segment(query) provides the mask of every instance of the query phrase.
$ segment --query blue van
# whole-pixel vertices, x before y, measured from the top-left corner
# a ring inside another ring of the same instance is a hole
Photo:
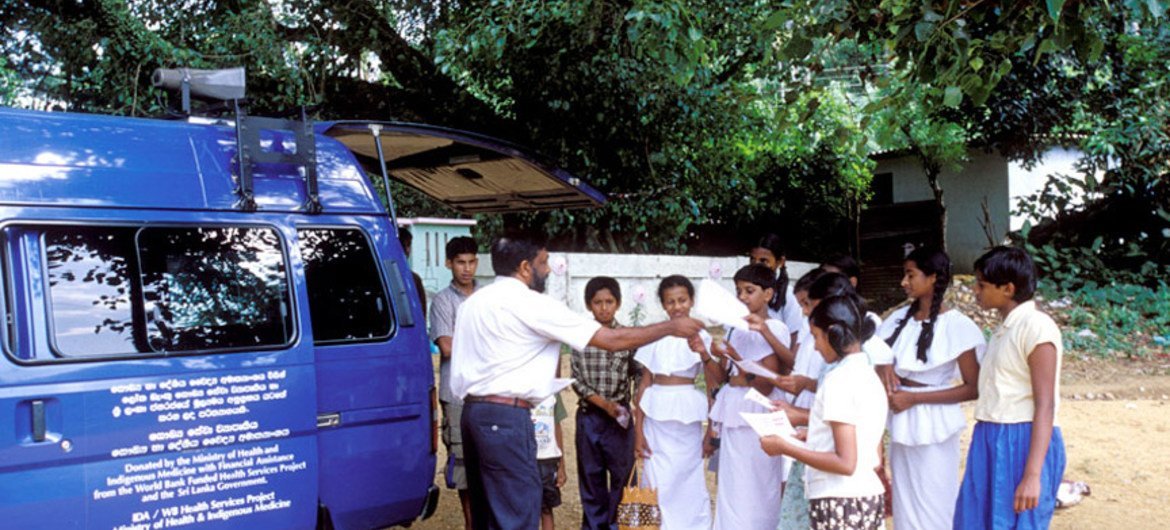
[[[468,133],[412,124],[355,122],[316,123],[206,120],[202,123],[0,109],[0,315],[0,527],[16,529],[150,530],[175,528],[366,529],[409,524],[435,510],[436,397],[424,317],[389,211],[378,196],[390,176],[462,212],[488,212],[597,205],[605,198],[582,182],[513,145]],[[383,175],[383,186],[375,188],[366,171]]]

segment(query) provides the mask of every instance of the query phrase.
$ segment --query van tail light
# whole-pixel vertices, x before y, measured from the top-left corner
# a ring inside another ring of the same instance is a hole
[[[432,454],[437,454],[439,439],[439,416],[437,390],[433,385],[430,390],[431,424],[432,428],[431,451]]]

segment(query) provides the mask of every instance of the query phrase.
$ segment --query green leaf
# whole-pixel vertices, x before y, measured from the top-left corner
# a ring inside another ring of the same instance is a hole
[[[921,42],[925,42],[929,37],[935,28],[935,24],[930,22],[920,22],[914,25],[914,31],[916,39]]]
[[[954,108],[959,106],[962,100],[962,92],[960,88],[956,86],[949,86],[945,89],[943,105]]]
[[[1065,0],[1046,0],[1048,12],[1054,23],[1059,23],[1061,13]]]
[[[812,41],[802,36],[796,36],[788,42],[784,49],[784,56],[790,59],[801,59],[807,56],[812,50]]]
[[[983,58],[976,56],[971,58],[969,62],[969,66],[976,72],[980,70],[984,63]]]
[[[765,30],[773,31],[782,27],[787,20],[786,13],[782,10],[773,11],[766,20],[763,26]]]

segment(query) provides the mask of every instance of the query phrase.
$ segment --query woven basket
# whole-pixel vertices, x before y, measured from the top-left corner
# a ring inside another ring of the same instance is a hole
[[[622,499],[617,508],[617,521],[619,530],[658,530],[661,524],[661,516],[656,488],[641,487],[640,483],[643,475],[643,459],[638,459],[630,474],[627,484],[623,491]]]

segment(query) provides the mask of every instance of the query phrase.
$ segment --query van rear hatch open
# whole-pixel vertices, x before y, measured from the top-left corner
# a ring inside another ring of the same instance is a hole
[[[603,205],[607,199],[602,193],[541,157],[514,144],[469,132],[424,125],[393,122],[340,121],[315,124],[316,132],[334,138],[350,149],[368,170],[378,174],[378,155],[376,141],[381,143],[388,173],[391,177],[420,191],[454,210],[468,214],[593,207]]]

